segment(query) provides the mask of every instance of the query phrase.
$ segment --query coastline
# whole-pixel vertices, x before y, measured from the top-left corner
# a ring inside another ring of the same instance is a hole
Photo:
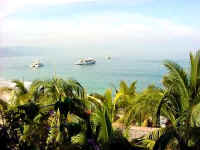
[[[11,88],[15,88],[15,83],[12,82],[12,80],[7,80],[0,77],[0,88],[5,87]],[[28,88],[30,87],[28,86],[30,86],[32,82],[30,81],[24,81],[25,87]]]
[[[12,80],[6,80],[2,78],[0,78],[0,89],[1,89],[2,88],[8,88],[12,89],[16,88],[15,83],[12,82]],[[0,94],[0,99],[8,103],[9,103],[10,98],[11,94],[11,92],[2,90],[3,91],[0,90]],[[29,88],[32,82],[28,81],[24,81],[25,87],[28,88]]]

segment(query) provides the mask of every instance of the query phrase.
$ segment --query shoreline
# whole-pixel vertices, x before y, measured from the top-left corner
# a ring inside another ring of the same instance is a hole
[[[7,80],[0,77],[0,88],[5,87],[11,88],[15,88],[15,83],[12,82],[12,80]],[[33,82],[29,81],[24,81],[25,87],[28,88],[31,84]]]
[[[15,83],[12,82],[12,80],[8,80],[1,78],[0,79],[0,89],[3,88],[9,88],[14,89],[16,87]],[[0,99],[8,103],[11,103],[9,102],[10,100],[11,92],[7,91],[0,91]],[[24,81],[25,87],[28,88],[29,88],[32,82],[28,81]]]

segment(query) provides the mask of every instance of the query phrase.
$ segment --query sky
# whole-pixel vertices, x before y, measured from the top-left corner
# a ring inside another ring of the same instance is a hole
[[[197,50],[200,46],[200,27],[199,12],[200,0],[112,0],[0,0],[0,47],[32,47],[55,48],[62,48],[70,51],[71,54],[82,54],[89,53],[93,55],[114,55],[119,56],[123,55],[127,56],[146,57],[153,57],[162,58],[167,56],[170,57],[185,57],[189,51]]]

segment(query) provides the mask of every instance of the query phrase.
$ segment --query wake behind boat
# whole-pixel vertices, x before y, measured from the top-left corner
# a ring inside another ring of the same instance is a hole
[[[91,65],[96,63],[96,60],[93,58],[87,58],[85,59],[80,59],[77,63],[76,61],[75,65]]]

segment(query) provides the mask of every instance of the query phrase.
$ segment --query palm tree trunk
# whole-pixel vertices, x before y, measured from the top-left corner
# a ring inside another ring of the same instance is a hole
[[[142,124],[141,112],[140,114],[139,112],[139,126],[143,125]]]
[[[160,125],[160,117],[162,105],[166,102],[165,101],[166,96],[164,96],[161,100],[157,110],[156,117],[156,127],[158,127],[159,129]]]

